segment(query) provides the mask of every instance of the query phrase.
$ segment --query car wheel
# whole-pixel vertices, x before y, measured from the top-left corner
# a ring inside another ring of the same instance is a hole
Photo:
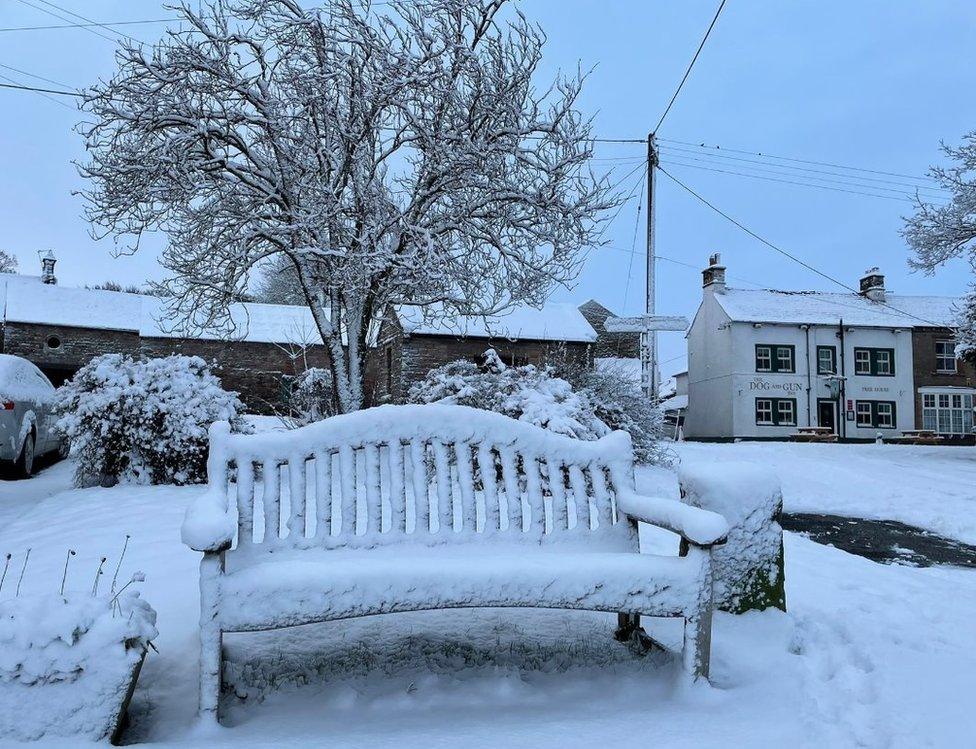
[[[35,437],[32,431],[25,439],[20,455],[16,462],[16,471],[19,478],[25,479],[30,478],[33,472],[34,459],[35,455]]]

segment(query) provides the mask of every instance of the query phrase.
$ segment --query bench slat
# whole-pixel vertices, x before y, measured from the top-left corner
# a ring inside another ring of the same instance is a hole
[[[403,447],[399,439],[394,439],[388,445],[388,464],[390,480],[389,500],[390,504],[390,532],[397,534],[406,534],[406,510],[405,471],[403,451]]]
[[[431,529],[429,515],[430,505],[428,491],[429,480],[428,482],[426,463],[426,446],[418,439],[413,439],[410,443],[411,473],[413,492],[415,516],[414,534],[429,535]]]
[[[565,487],[562,463],[557,456],[549,455],[546,460],[549,486],[552,499],[553,519],[553,531],[566,531],[570,529],[568,498]]]
[[[447,446],[441,441],[436,440],[431,442],[434,454],[436,487],[437,491],[437,510],[439,525],[438,531],[442,533],[453,530],[453,515],[450,461]]]
[[[515,451],[510,448],[504,447],[499,450],[501,460],[507,505],[508,527],[509,532],[522,532],[524,527],[520,485]]]
[[[357,529],[356,475],[356,458],[353,448],[349,445],[340,447],[339,454],[340,482],[341,496],[341,533],[351,537],[356,535]]]
[[[546,529],[545,504],[541,484],[540,466],[538,458],[533,454],[523,453],[522,457],[523,469],[525,474],[529,511],[530,532],[534,534],[543,535]]]
[[[320,538],[325,538],[332,535],[332,455],[330,451],[315,453],[315,486],[316,508],[316,526],[315,537]]]
[[[249,546],[253,543],[253,530],[254,466],[250,459],[238,461],[237,470],[236,495],[238,514],[238,548]]]
[[[610,493],[608,487],[606,479],[605,468],[601,465],[592,463],[589,467],[589,471],[594,491],[594,496],[597,513],[598,527],[608,527],[612,525],[614,520],[613,516]]]
[[[569,468],[570,483],[574,499],[576,520],[575,527],[587,530],[590,530],[590,499],[587,493],[586,479],[580,466],[572,464]]]
[[[265,523],[264,544],[276,544],[280,536],[280,467],[277,460],[269,460],[262,463],[263,481],[263,500]]]
[[[304,536],[305,530],[306,490],[306,461],[304,455],[294,455],[288,460],[290,513],[287,525],[288,529],[288,536],[292,538],[299,538]]]
[[[477,512],[476,508],[472,464],[472,449],[468,443],[458,442],[454,446],[457,469],[461,503],[461,529],[477,532]]]
[[[497,533],[500,529],[500,516],[499,499],[497,489],[497,473],[494,450],[488,443],[482,443],[478,449],[478,466],[481,479],[485,513],[484,518],[484,525],[482,532],[489,534]]]
[[[374,444],[364,446],[366,507],[367,515],[367,533],[373,537],[380,535],[382,531],[382,510],[383,502],[381,484],[379,447]]]

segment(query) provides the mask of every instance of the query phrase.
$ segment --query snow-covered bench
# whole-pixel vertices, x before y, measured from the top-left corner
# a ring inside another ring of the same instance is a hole
[[[205,554],[201,563],[201,713],[216,720],[221,682],[222,633],[262,630],[383,613],[465,607],[543,607],[619,612],[619,637],[634,633],[641,614],[685,618],[682,664],[695,678],[708,676],[712,597],[711,546],[723,540],[728,526],[722,516],[670,500],[635,494],[630,436],[619,431],[594,442],[577,441],[497,414],[458,406],[383,406],[333,418],[291,431],[250,435],[230,434],[227,423],[215,423],[210,432],[209,487],[188,510],[182,531],[184,543]],[[688,541],[686,557],[665,557],[638,554],[637,520],[670,529]]]

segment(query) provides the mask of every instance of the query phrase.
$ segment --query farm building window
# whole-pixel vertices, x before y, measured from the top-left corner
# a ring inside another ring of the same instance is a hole
[[[51,335],[46,339],[45,344],[48,349],[59,349],[62,343],[60,338],[55,335]]]

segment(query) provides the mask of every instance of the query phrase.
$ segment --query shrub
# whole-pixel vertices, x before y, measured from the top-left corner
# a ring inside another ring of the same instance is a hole
[[[291,392],[288,404],[290,420],[297,426],[315,422],[335,414],[334,401],[334,387],[332,373],[327,369],[314,367],[310,367],[294,378],[291,384]]]
[[[537,367],[532,365],[508,367],[501,361],[494,350],[487,350],[483,366],[461,360],[452,362],[430,371],[425,379],[411,388],[408,400],[415,403],[450,403],[494,411],[544,428],[557,433],[585,440],[595,440],[615,429],[623,429],[632,435],[636,460],[660,464],[670,462],[670,455],[660,442],[661,416],[658,410],[645,401],[639,389],[630,380],[611,371],[593,371],[577,365],[565,365],[566,377],[561,377],[556,366]]]
[[[238,426],[243,405],[235,393],[224,391],[202,358],[177,355],[140,361],[121,354],[107,354],[94,358],[57,392],[54,409],[58,417],[57,428],[70,442],[72,455],[77,458],[76,485],[111,485],[121,481],[142,484],[185,484],[205,482],[209,424],[217,420],[228,420]]]

